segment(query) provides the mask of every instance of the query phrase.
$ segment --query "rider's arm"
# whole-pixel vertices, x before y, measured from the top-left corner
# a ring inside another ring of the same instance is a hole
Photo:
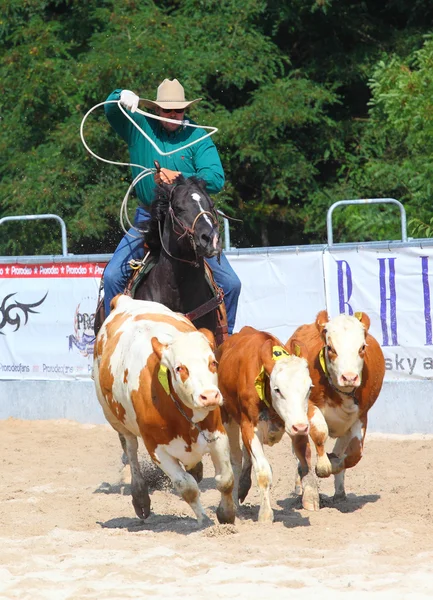
[[[194,158],[194,165],[197,177],[202,178],[206,183],[206,188],[209,193],[218,193],[223,188],[225,181],[224,172],[219,155],[215,145],[209,137],[193,146]]]
[[[108,97],[106,101],[110,103],[104,105],[105,113],[110,124],[117,133],[129,144],[131,140],[132,124],[122,112],[116,102],[109,102],[112,101],[119,101],[122,89],[115,89]],[[131,117],[132,113],[130,113]]]

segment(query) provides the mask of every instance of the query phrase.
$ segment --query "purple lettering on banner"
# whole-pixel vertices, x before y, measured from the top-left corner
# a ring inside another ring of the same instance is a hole
[[[432,345],[432,327],[431,312],[430,289],[428,275],[429,275],[428,268],[428,256],[421,256],[422,266],[422,280],[423,286],[424,308],[424,312],[426,332],[426,341],[425,345]]]
[[[348,308],[348,314],[353,316],[353,310],[349,303],[352,293],[353,288],[351,270],[349,265],[347,261],[343,260],[337,261],[338,275],[338,286],[339,308],[339,313],[345,313],[345,304]],[[346,266],[345,270],[347,290],[347,298],[345,301],[344,292],[344,284],[343,279],[344,275],[343,268],[343,264]]]
[[[380,315],[383,338],[383,342],[382,346],[398,346],[397,331],[396,302],[395,271],[395,258],[391,258],[387,259],[379,258],[380,272],[379,270],[380,284]],[[387,302],[389,302],[390,310],[390,319],[391,337],[392,343],[389,342],[387,314]],[[386,295],[386,261],[389,265],[389,299]]]

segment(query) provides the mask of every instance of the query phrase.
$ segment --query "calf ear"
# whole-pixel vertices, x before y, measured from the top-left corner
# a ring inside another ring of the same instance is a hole
[[[273,345],[274,343],[272,339],[268,339],[262,346],[260,352],[261,361],[267,374],[270,375],[275,364],[272,353]]]
[[[363,324],[366,332],[367,333],[370,327],[370,319],[368,315],[366,313],[362,312],[355,312],[354,316]]]
[[[159,360],[161,360],[163,351],[168,347],[167,345],[160,342],[157,337],[152,337],[151,340],[152,347]]]
[[[200,328],[199,331],[206,337],[210,344],[213,352],[215,352],[216,348],[216,344],[215,339],[213,333],[209,330],[205,328]]]
[[[322,337],[324,336],[324,332],[326,328],[326,324],[328,323],[329,319],[329,318],[328,314],[326,310],[321,310],[317,315],[315,324],[319,332]]]
[[[286,345],[287,351],[288,349],[289,354],[297,356],[303,358],[307,358],[307,348],[305,344],[301,341],[295,338],[291,338]]]

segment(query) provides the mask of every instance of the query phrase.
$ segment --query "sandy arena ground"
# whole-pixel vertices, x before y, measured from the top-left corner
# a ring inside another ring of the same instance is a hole
[[[332,479],[320,481],[321,511],[312,514],[302,509],[299,501],[292,493],[296,465],[287,439],[266,451],[275,472],[272,498],[276,521],[271,526],[257,524],[258,496],[255,485],[234,526],[216,525],[199,531],[188,506],[172,492],[170,486],[151,466],[145,466],[152,484],[152,514],[146,522],[140,522],[133,511],[128,486],[120,485],[121,455],[117,436],[108,425],[83,425],[67,421],[24,421],[11,419],[0,421],[2,479],[0,511],[0,598],[29,600],[163,598],[268,600],[321,598],[416,599],[433,597],[433,438],[429,436],[390,436],[368,435],[364,459],[346,475],[347,502],[332,505]],[[206,456],[204,478],[201,484],[203,502],[213,520],[219,496],[214,487],[212,463]]]

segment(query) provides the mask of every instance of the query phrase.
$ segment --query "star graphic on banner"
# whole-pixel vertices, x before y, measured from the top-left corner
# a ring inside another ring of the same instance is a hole
[[[8,276],[9,272],[9,267],[6,267],[6,273]]]
[[[36,275],[38,271],[37,267],[34,267],[33,271]]]
[[[63,274],[65,270],[64,266],[62,266],[61,269],[61,273]]]
[[[93,267],[91,266],[89,266],[89,272],[92,273],[93,273]]]

